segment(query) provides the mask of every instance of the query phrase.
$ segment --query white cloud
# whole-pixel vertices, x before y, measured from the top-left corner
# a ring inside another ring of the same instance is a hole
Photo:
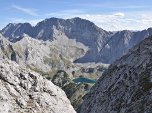
[[[120,13],[109,14],[105,15],[107,14],[94,14],[96,15],[92,14],[93,15],[88,14],[84,15],[80,15],[81,18],[87,19],[93,22],[100,27],[104,29],[109,31],[114,30],[120,30],[125,29],[126,25],[124,25],[123,21],[125,18],[125,14],[123,13],[118,12]]]
[[[12,9],[13,7],[14,9],[27,14],[33,16],[38,16],[38,15],[34,9],[26,8],[20,7],[22,6],[12,5]]]
[[[8,22],[14,22],[18,23],[19,22],[23,23],[24,22],[28,22],[32,24],[32,25],[36,25],[37,22],[41,21],[46,18],[54,17],[67,19],[69,18],[78,17],[89,20],[93,22],[98,26],[106,30],[111,31],[126,30],[141,30],[146,29],[150,27],[152,27],[152,12],[150,11],[144,11],[124,12],[115,12],[108,14],[103,14],[97,13],[99,14],[93,14],[86,12],[82,10],[72,9],[74,10],[66,10],[57,12],[53,12],[49,14],[47,14],[41,15],[41,18],[35,19],[23,19],[13,18]]]
[[[115,13],[114,16],[123,17],[125,16],[125,14],[121,12],[117,12],[119,13]]]
[[[143,12],[139,11],[138,13],[137,11],[131,12],[125,12],[127,13],[121,12],[117,12],[109,14],[90,14],[86,12],[80,12],[82,13],[75,12],[77,13],[71,11],[70,13],[64,13],[64,11],[60,12],[56,12],[49,16],[53,16],[67,19],[68,18],[78,17],[83,18],[89,20],[93,22],[100,27],[104,29],[109,31],[126,30],[141,30],[146,29],[150,27],[152,27],[152,16],[151,14],[152,12],[145,11]]]
[[[150,27],[152,27],[152,16],[148,14],[143,15],[140,13],[133,13],[129,14],[119,13],[114,13],[116,14],[106,15],[80,15],[81,18],[84,18],[89,20],[93,22],[100,27],[106,30],[112,31],[121,30],[126,30],[124,29],[131,30],[141,30],[146,29]]]

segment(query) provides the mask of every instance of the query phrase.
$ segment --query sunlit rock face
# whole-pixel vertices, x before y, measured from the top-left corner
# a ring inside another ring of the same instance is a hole
[[[76,113],[71,105],[64,92],[59,87],[55,86],[52,82],[45,79],[39,74],[26,69],[21,67],[17,64],[14,62],[8,60],[0,59],[0,108],[0,113]]]

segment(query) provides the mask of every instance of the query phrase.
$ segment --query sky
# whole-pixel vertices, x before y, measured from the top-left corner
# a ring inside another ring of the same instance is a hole
[[[71,18],[78,17],[89,20],[93,22],[98,26],[104,29],[109,31],[126,30],[141,30],[146,29],[150,27],[152,27],[152,0],[5,0],[1,0],[0,7],[0,29],[4,28],[8,23],[23,23],[28,22],[32,24],[33,26],[37,23],[47,18],[55,17],[60,18],[66,19]]]

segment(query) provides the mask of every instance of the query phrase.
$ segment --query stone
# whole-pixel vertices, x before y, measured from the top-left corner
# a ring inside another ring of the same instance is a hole
[[[50,81],[46,79],[39,74],[28,69],[24,68],[23,68],[16,63],[12,61],[5,59],[0,59],[0,108],[0,113],[76,113],[67,97],[63,90],[62,90],[57,86],[56,86]]]

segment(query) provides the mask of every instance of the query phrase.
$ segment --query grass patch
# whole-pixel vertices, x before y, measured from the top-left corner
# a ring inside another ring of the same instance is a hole
[[[55,74],[56,74],[57,70],[53,70],[53,69],[46,72],[45,71],[41,71],[43,70],[29,65],[27,65],[27,69],[28,67],[29,69],[38,73],[45,77],[46,79],[51,80]]]

